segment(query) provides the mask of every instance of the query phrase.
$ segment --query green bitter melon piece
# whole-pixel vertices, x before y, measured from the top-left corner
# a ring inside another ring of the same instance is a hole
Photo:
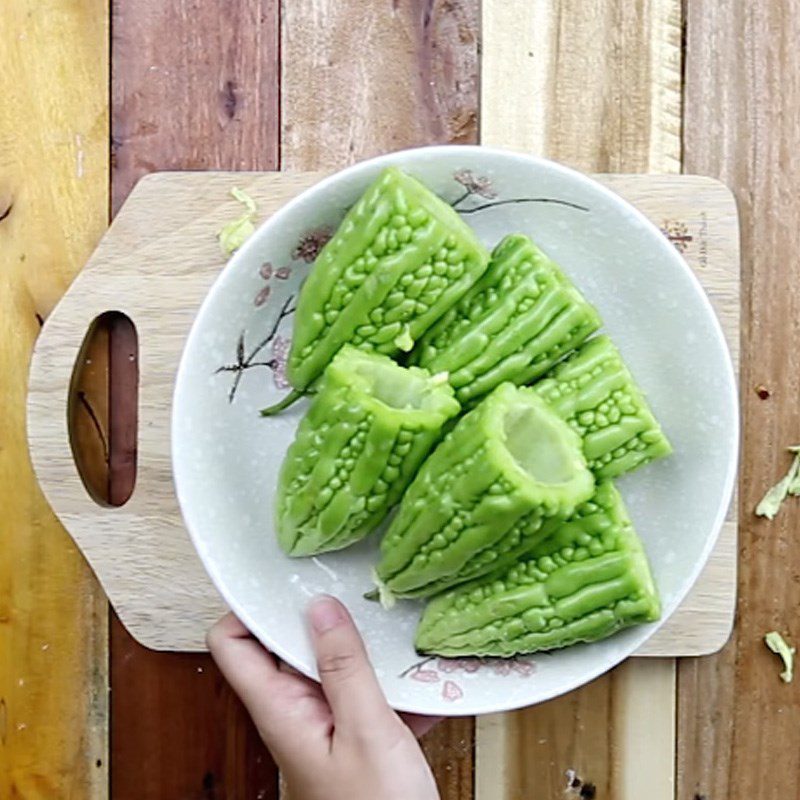
[[[320,252],[299,296],[287,374],[295,389],[305,389],[322,371],[343,344],[350,343],[390,355],[410,350],[417,339],[468,290],[486,268],[489,254],[455,211],[418,181],[395,168],[386,168],[347,214],[333,237]]]
[[[611,481],[602,481],[591,500],[583,504],[572,518],[516,565],[463,585],[434,598],[425,609],[416,634],[416,646],[421,652],[447,656],[509,656],[564,647],[579,642],[596,641],[630,625],[655,621],[660,617],[660,603],[644,550],[627,513],[624,502]]]
[[[488,269],[471,289],[421,338],[414,361],[434,372],[447,371],[460,403],[468,403],[486,394],[505,380],[524,385],[541,376],[600,327],[601,320],[596,310],[586,300],[555,263],[524,235],[512,234],[502,239],[492,254]]]
[[[585,457],[597,478],[614,478],[672,452],[671,445],[659,425],[646,400],[623,361],[618,350],[607,336],[599,336],[582,345],[578,350],[532,387],[583,439]]]
[[[344,346],[327,368],[306,416],[302,420],[282,466],[278,485],[277,526],[280,545],[289,555],[302,556],[343,548],[373,531],[396,502],[435,442],[440,438],[443,424],[460,410],[451,388],[442,376],[432,376],[422,368],[403,368],[384,356]]]
[[[381,543],[381,559],[375,574],[385,596],[422,596],[493,568],[493,560],[483,561],[481,555],[502,544],[521,522],[536,530],[547,518],[569,516],[577,505],[592,496],[594,480],[585,463],[579,438],[532,390],[505,383],[458,422],[423,465],[402,500],[396,516]]]

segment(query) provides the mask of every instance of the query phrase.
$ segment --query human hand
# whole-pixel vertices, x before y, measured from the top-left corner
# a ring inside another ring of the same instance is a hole
[[[307,611],[321,685],[297,672],[264,649],[233,614],[226,615],[209,632],[207,640],[213,658],[250,713],[261,736],[281,770],[294,800],[438,800],[439,796],[433,776],[416,739],[438,722],[437,718],[397,714],[388,706],[367,656],[362,640],[346,608],[332,597],[323,596],[314,600]]]

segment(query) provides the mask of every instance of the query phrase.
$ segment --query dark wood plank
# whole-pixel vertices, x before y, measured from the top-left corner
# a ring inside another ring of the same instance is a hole
[[[224,4],[179,0],[116,0],[114,4],[112,51],[112,196],[115,211],[142,174],[163,169],[275,169],[278,165],[279,76],[278,63],[279,0],[233,0]],[[111,794],[117,800],[258,798],[268,800],[278,794],[276,769],[243,710],[206,655],[153,653],[136,644],[114,617],[111,630],[112,752]],[[130,484],[136,454],[131,449],[130,355],[134,343],[131,330],[122,324],[111,332],[111,392],[111,494],[124,495]]]
[[[362,0],[358,3],[322,2],[315,0],[294,0],[284,5],[282,27],[282,167],[286,169],[338,168],[373,155],[416,145],[440,143],[469,143],[477,141],[478,99],[479,0],[393,0]],[[474,720],[461,718],[441,724],[425,738],[423,746],[434,771],[443,799],[466,800],[473,797]]]
[[[113,411],[109,416],[108,443],[108,501],[115,506],[123,505],[130,497],[134,489],[136,475],[138,388],[139,371],[138,366],[138,337],[134,323],[127,316],[114,312],[108,319],[108,393]]]
[[[796,115],[800,102],[800,4],[795,0],[775,0],[765,3],[688,0],[685,105],[685,170],[724,179],[736,193],[741,215],[743,288],[741,377],[744,439],[740,488],[740,541],[738,614],[734,638],[718,657],[681,662],[679,676],[677,798],[756,798],[770,800],[796,795],[800,768],[797,725],[800,713],[800,686],[779,680],[780,664],[763,644],[764,633],[776,628],[796,643],[800,640],[800,549],[797,544],[800,503],[790,500],[773,522],[757,519],[752,511],[764,491],[787,470],[786,445],[797,444],[800,436],[796,406],[800,380],[800,350],[794,345],[800,328],[799,252],[800,248],[800,161]],[[763,384],[770,396],[762,400],[755,389]]]
[[[142,175],[157,170],[180,169],[275,169],[278,164],[279,89],[279,0],[230,0],[224,3],[191,0],[114,0],[112,24],[112,204],[115,211]]]

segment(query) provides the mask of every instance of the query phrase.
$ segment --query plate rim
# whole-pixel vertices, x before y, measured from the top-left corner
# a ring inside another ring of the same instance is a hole
[[[535,699],[515,702],[476,702],[445,706],[431,696],[428,703],[389,702],[397,711],[458,717],[515,710],[548,701],[583,686],[627,660],[669,620],[696,584],[718,540],[732,502],[739,465],[741,436],[741,416],[738,384],[730,350],[719,320],[703,287],[694,271],[645,215],[621,196],[589,175],[552,160],[514,150],[480,145],[430,145],[391,152],[357,162],[324,177],[299,193],[262,222],[240,249],[230,258],[212,283],[196,312],[188,335],[184,343],[175,376],[170,417],[170,451],[173,482],[184,525],[194,548],[213,584],[231,610],[264,646],[281,659],[307,675],[305,667],[269,635],[236,599],[201,545],[203,537],[194,529],[185,510],[189,506],[186,485],[179,476],[176,467],[178,447],[175,424],[190,352],[203,327],[202,322],[214,304],[215,298],[234,277],[242,262],[247,263],[267,229],[280,224],[281,219],[307,200],[310,196],[360,172],[395,164],[422,152],[520,160],[538,168],[556,172],[605,197],[644,227],[659,242],[663,241],[662,251],[686,276],[712,324],[714,338],[722,347],[726,395],[732,410],[732,428],[729,432],[731,453],[717,510],[703,549],[681,591],[676,594],[671,609],[656,622],[640,626],[644,633],[631,645],[625,647],[621,655],[584,672],[580,681],[570,686],[539,693]]]

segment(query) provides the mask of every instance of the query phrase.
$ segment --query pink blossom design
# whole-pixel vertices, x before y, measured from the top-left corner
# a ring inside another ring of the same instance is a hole
[[[271,294],[271,287],[268,283],[259,291],[254,300],[255,307],[261,307],[266,303],[269,298]]]
[[[266,283],[257,294],[254,300],[255,307],[263,306],[271,296],[272,289],[270,282],[273,278],[283,281],[287,280],[291,275],[292,271],[290,266],[283,266],[276,269],[271,262],[264,262],[259,269],[259,275]]]
[[[460,659],[461,668],[467,673],[474,673],[479,671],[484,662],[480,659],[471,658]]]
[[[321,227],[307,232],[302,235],[292,254],[293,260],[301,260],[307,263],[313,263],[325,245],[332,237],[333,233],[331,229],[327,227]]]
[[[534,663],[529,661],[514,659],[511,663],[511,669],[523,677],[528,677],[534,674],[536,670],[536,667]]]
[[[291,385],[286,376],[286,366],[291,340],[278,335],[276,335],[272,343],[272,356],[274,364],[273,369],[273,378],[275,385],[278,389],[290,389]]]
[[[589,212],[589,208],[568,200],[544,196],[538,197],[515,197],[499,199],[499,193],[495,188],[490,177],[483,175],[478,175],[471,169],[463,168],[454,172],[452,176],[455,182],[461,185],[463,190],[460,196],[449,203],[460,215],[469,215],[479,213],[489,209],[501,206],[523,204],[552,204],[584,212]],[[463,206],[469,200],[469,207]],[[480,202],[477,198],[481,198],[486,202]]]
[[[463,698],[464,693],[461,687],[456,683],[448,679],[444,684],[442,690],[442,698],[449,702],[454,702]]]
[[[262,279],[267,282],[266,285],[261,288],[254,299],[254,305],[257,307],[261,307],[267,302],[271,294],[271,287],[269,283],[274,271],[273,266],[270,262],[264,262],[259,269],[259,274]]]
[[[497,660],[491,663],[491,667],[493,672],[498,675],[509,675],[511,672],[511,666],[509,662],[505,660]]]
[[[266,367],[272,371],[277,385],[288,388],[288,382],[285,382],[285,366],[290,340],[279,336],[278,332],[283,321],[296,312],[295,294],[290,294],[284,301],[273,322],[270,331],[253,347],[247,348],[245,343],[246,331],[241,332],[236,344],[235,361],[218,367],[213,374],[230,373],[234,376],[228,396],[229,402],[233,402],[244,373],[256,367]],[[262,304],[270,296],[269,285],[256,296],[256,304]],[[259,356],[270,345],[274,354],[267,360],[259,359]],[[262,272],[269,272],[268,265],[262,265]]]
[[[414,680],[426,683],[434,683],[440,680],[438,672],[428,669],[420,669],[413,671],[409,676]]]
[[[461,169],[454,173],[453,177],[455,181],[462,185],[469,194],[474,194],[487,199],[493,199],[497,197],[497,192],[493,187],[490,179],[485,176],[476,176],[471,169]]]

